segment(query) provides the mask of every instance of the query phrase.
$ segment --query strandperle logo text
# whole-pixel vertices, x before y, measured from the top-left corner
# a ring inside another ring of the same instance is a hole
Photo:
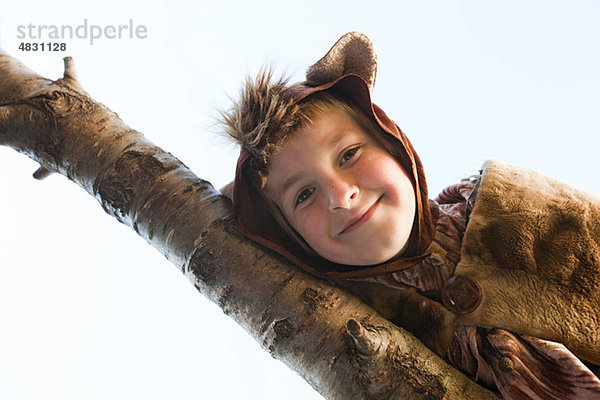
[[[117,39],[147,39],[147,29],[145,25],[135,25],[133,19],[129,19],[128,24],[110,25],[102,25],[88,24],[88,19],[84,19],[82,24],[74,26],[72,25],[42,25],[30,23],[29,25],[17,25],[17,39],[47,40],[86,39],[92,46],[96,40],[106,39],[112,40]]]

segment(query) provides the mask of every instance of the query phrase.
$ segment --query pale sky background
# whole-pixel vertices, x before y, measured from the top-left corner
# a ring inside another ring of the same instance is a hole
[[[254,74],[263,63],[271,63],[301,81],[306,67],[321,57],[342,34],[357,29],[372,38],[380,60],[374,99],[411,139],[425,165],[432,197],[445,186],[476,172],[485,159],[494,158],[539,170],[600,194],[598,151],[600,147],[600,3],[596,1],[397,1],[293,2],[271,1],[105,1],[86,4],[80,1],[2,1],[0,5],[0,46],[44,77],[56,79],[63,75],[62,56],[74,56],[80,81],[91,96],[119,114],[125,122],[174,155],[217,188],[232,180],[237,149],[210,132],[217,110],[229,106],[228,96],[235,96],[246,73]],[[179,271],[129,229],[104,213],[96,200],[62,176],[54,175],[41,182],[31,177],[38,164],[11,149],[0,146],[0,399],[11,399],[317,399],[322,398],[297,375],[266,353],[250,336],[195,290]],[[21,52],[18,44],[41,40],[17,38],[17,25],[81,25],[86,18],[89,25],[145,25],[147,39],[98,39],[92,46],[87,39],[66,39],[67,52]]]

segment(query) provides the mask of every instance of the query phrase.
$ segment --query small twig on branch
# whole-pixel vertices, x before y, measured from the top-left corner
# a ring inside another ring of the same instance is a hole
[[[41,165],[40,163],[40,167],[33,173],[33,178],[37,179],[38,180],[42,180],[53,173],[54,172]]]
[[[381,337],[376,333],[366,329],[357,321],[354,319],[349,319],[346,326],[348,332],[353,339],[357,349],[363,356],[371,356],[377,353],[381,346]]]

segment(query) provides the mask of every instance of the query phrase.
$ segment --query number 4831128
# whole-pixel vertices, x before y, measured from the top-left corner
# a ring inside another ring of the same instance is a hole
[[[35,43],[21,42],[19,46],[19,50],[24,51],[66,51],[66,43],[40,42],[42,43],[33,42]]]

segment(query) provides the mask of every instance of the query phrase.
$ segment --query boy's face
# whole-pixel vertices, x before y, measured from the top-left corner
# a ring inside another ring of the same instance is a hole
[[[397,161],[369,134],[352,119],[342,112],[333,112],[328,114],[321,113],[311,124],[295,133],[272,158],[267,183],[267,192],[274,199],[288,221],[314,251],[329,261],[349,265],[372,265],[386,261],[404,250],[412,229],[415,213],[415,197],[411,182]]]

